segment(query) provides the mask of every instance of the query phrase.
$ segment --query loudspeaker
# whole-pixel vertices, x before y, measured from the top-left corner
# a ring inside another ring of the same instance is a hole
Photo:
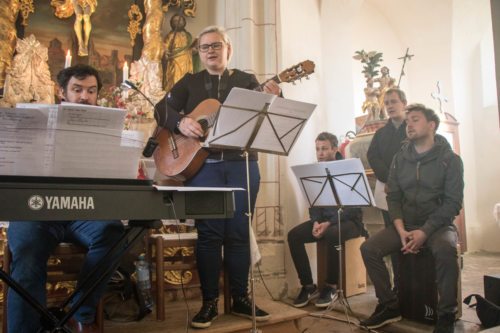
[[[500,306],[500,275],[485,275],[484,278],[484,294],[485,298],[495,304]]]

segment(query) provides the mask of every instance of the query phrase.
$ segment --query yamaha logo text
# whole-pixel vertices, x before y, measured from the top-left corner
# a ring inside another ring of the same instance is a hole
[[[95,210],[94,200],[92,196],[48,196],[32,195],[28,200],[28,207],[32,210],[41,210],[43,207],[47,210]]]

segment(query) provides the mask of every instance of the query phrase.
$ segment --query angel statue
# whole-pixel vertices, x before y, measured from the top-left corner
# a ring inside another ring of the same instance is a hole
[[[88,47],[92,26],[90,18],[95,11],[97,6],[97,0],[51,0],[51,4],[55,9],[55,16],[59,18],[69,18],[74,12],[75,16],[74,30],[78,41],[78,56],[88,56]]]
[[[54,101],[54,85],[51,79],[48,64],[48,49],[44,46],[32,35],[28,37],[17,41],[16,50],[17,53],[13,59],[11,68],[7,70],[5,85],[4,97],[0,104],[3,106],[14,106],[18,103],[27,103],[31,102],[52,104]]]

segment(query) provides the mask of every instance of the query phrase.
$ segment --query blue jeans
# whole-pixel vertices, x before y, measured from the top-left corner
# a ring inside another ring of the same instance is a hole
[[[197,220],[196,225],[198,233],[198,237],[196,249],[197,263],[202,292],[203,300],[211,300],[219,297],[219,283],[220,269],[222,265],[222,247],[224,247],[224,256],[226,273],[228,273],[232,296],[247,295],[250,258],[248,218],[246,214],[248,210],[247,191],[235,191],[235,210],[234,217],[230,219],[223,219]],[[225,187],[236,187],[247,188],[246,175],[246,161],[221,161],[214,163],[205,163],[201,170],[185,185],[190,186]],[[257,161],[249,161],[251,204],[251,211],[253,212],[260,182],[260,176]]]
[[[54,222],[14,221],[9,226],[7,233],[9,247],[12,254],[11,277],[30,293],[42,305],[46,304],[47,261],[50,255],[57,245],[62,242],[76,243],[89,248],[78,280],[78,285],[122,235],[124,231],[122,223],[118,221],[76,221]],[[40,328],[40,315],[13,290],[9,290],[8,297],[8,332],[23,333],[34,333]],[[83,323],[93,323],[95,318],[95,311],[99,300],[105,291],[107,282],[111,275],[110,273],[82,305],[74,315],[75,319]],[[81,296],[77,295],[74,302]]]

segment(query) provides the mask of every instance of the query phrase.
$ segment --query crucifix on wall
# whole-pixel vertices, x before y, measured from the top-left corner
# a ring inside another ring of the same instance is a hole
[[[444,113],[443,108],[442,110],[443,104],[443,102],[447,103],[448,101],[447,97],[444,96],[441,92],[440,81],[437,81],[437,85],[436,83],[437,88],[437,92],[433,92],[431,93],[431,97],[439,102],[439,109],[440,113]]]

